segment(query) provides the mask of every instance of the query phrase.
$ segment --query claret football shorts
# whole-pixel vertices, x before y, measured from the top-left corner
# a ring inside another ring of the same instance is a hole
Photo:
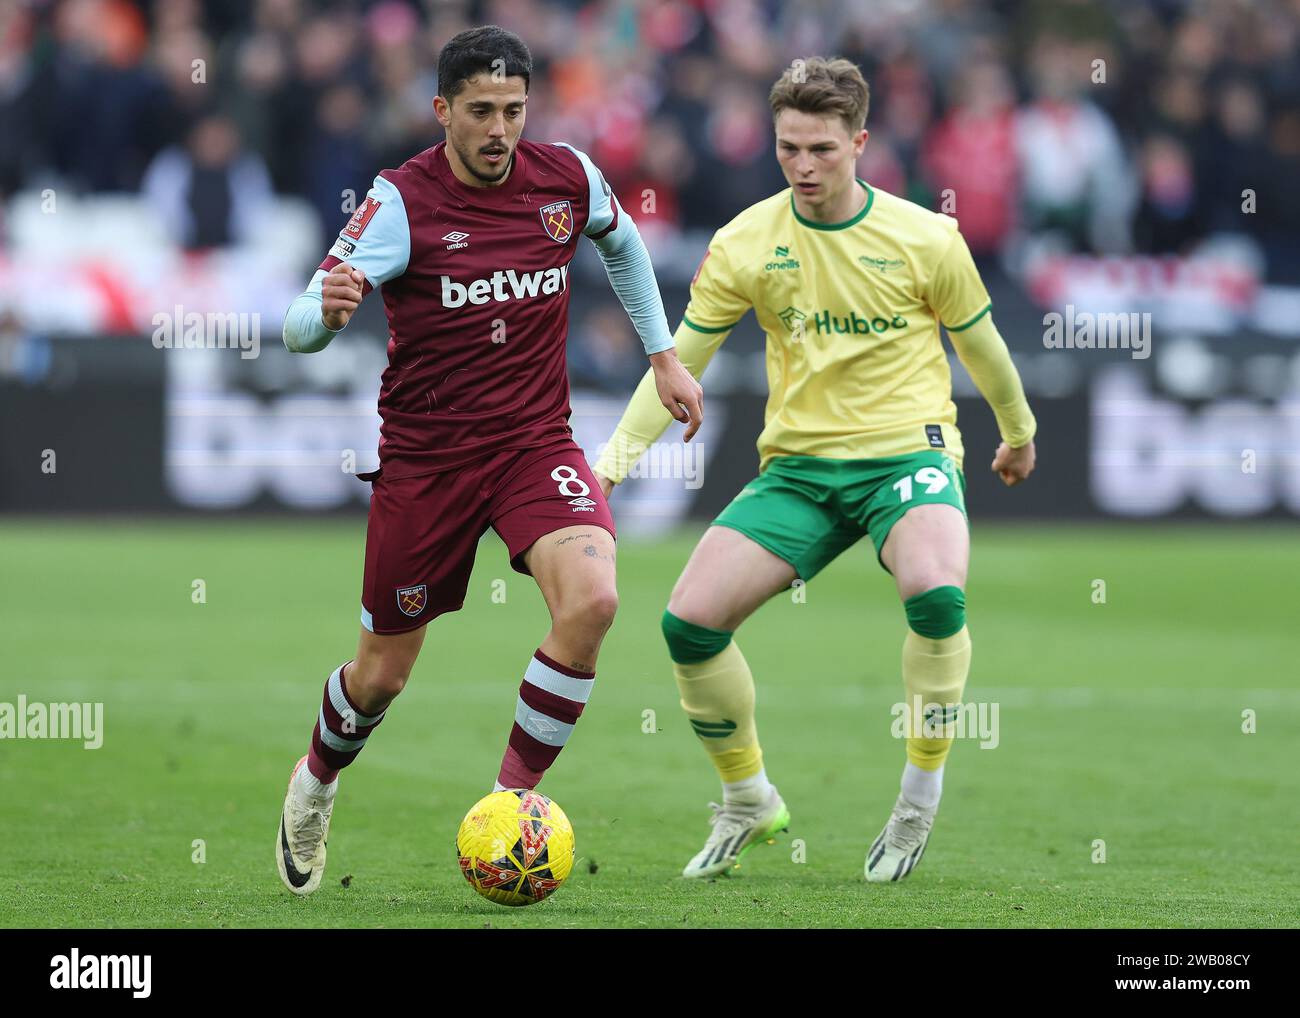
[[[523,555],[532,544],[548,533],[574,526],[595,526],[616,535],[612,515],[581,449],[570,439],[540,448],[504,451],[468,465],[426,475],[396,479],[379,474],[374,479],[368,522],[362,600],[362,624],[376,634],[394,634],[418,628],[437,616],[462,608],[480,538],[491,526],[507,545],[512,568],[526,574]]]

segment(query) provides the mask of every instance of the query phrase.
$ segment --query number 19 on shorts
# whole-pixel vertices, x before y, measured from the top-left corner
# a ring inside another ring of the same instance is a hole
[[[900,503],[906,503],[912,500],[914,493],[914,485],[924,485],[924,493],[928,495],[935,495],[944,490],[950,483],[950,478],[943,470],[932,466],[927,466],[918,470],[912,475],[903,477],[892,486],[893,490],[898,491],[900,496]]]

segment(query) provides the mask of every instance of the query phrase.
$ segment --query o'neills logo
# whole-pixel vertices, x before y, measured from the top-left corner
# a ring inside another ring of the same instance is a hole
[[[553,294],[563,291],[567,285],[567,264],[557,268],[521,273],[513,269],[495,271],[490,277],[478,279],[466,284],[459,283],[445,275],[441,276],[441,304],[447,308],[459,308],[466,304],[479,305]]]

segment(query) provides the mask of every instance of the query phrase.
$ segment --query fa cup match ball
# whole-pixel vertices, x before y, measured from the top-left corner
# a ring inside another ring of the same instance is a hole
[[[509,906],[531,905],[549,896],[566,880],[573,866],[575,846],[574,830],[560,805],[533,789],[515,789],[491,793],[475,803],[461,823],[455,842],[461,871],[477,893],[498,904]]]

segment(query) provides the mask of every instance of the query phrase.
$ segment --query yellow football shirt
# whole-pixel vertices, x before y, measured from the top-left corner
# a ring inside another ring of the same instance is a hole
[[[758,445],[763,470],[775,456],[800,455],[842,459],[880,458],[933,448],[944,449],[961,465],[963,448],[951,394],[951,377],[940,335],[941,323],[954,337],[986,317],[991,303],[955,220],[858,182],[867,193],[862,211],[844,223],[821,225],[798,214],[789,188],[750,207],[716,233],[692,283],[690,301],[675,337],[681,359],[697,375],[744,314],[751,308],[766,335],[766,365],[769,395]],[[598,472],[619,482],[644,448],[661,434],[669,420],[647,375],[596,468]],[[1004,361],[997,373],[1012,373],[1015,395],[1009,418],[1017,418],[1019,436],[1032,435],[1032,418],[1000,339]]]

